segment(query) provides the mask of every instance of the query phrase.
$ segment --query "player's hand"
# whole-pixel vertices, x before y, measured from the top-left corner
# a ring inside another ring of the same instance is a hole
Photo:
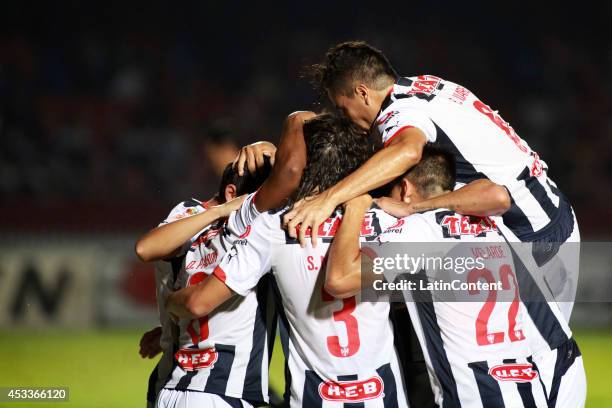
[[[368,194],[363,194],[348,201],[343,204],[343,208],[345,209],[352,208],[358,208],[363,209],[365,210],[370,208],[373,200],[372,197]]]
[[[303,248],[306,244],[306,233],[310,228],[311,234],[311,245],[316,248],[319,227],[332,213],[338,204],[329,199],[325,193],[321,194],[303,199],[296,203],[291,211],[284,215],[283,222],[290,236],[298,239]],[[299,224],[299,233],[295,232]]]
[[[233,166],[240,176],[243,176],[245,167],[249,170],[250,174],[255,174],[258,169],[263,167],[265,163],[265,157],[268,157],[272,166],[274,165],[276,149],[275,145],[267,141],[260,141],[255,143],[242,147],[238,155],[233,162]]]
[[[152,358],[159,354],[162,350],[160,343],[160,340],[162,332],[162,328],[158,326],[151,330],[144,333],[140,341],[140,348],[139,353],[142,358]]]
[[[225,217],[229,216],[231,212],[238,210],[248,195],[245,194],[235,198],[223,204],[212,207],[219,212],[219,217]]]
[[[382,210],[391,215],[397,218],[402,218],[413,214],[417,211],[410,202],[406,202],[395,200],[391,198],[387,197],[381,197],[373,200]]]

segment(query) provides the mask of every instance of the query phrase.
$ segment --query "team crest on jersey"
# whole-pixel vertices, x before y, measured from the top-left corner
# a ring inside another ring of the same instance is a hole
[[[404,95],[404,97],[415,97],[429,101],[431,101],[435,95],[435,91],[442,88],[444,85],[441,78],[431,75],[422,75],[417,77],[417,79],[412,82],[411,87]],[[397,95],[395,96],[399,98],[401,96]]]
[[[368,241],[372,241],[381,233],[381,229],[379,220],[375,213],[370,211],[365,214],[360,233],[360,236]],[[323,242],[331,242],[341,224],[342,216],[339,214],[329,218],[325,222],[320,225],[318,229],[318,237],[322,238]],[[287,234],[286,243],[297,243],[298,241],[292,238]],[[305,233],[305,237],[311,237],[311,231],[309,227]],[[300,226],[297,226],[296,231],[299,235],[299,230]]]
[[[477,217],[458,214],[451,211],[444,211],[436,214],[436,221],[442,228],[444,238],[456,238],[458,239],[462,236],[484,237],[488,232],[497,232],[497,227],[494,221],[488,217]]]
[[[201,212],[199,208],[197,207],[190,207],[185,210],[185,211],[174,216],[172,219],[174,221],[193,216]]]
[[[538,377],[538,372],[534,370],[532,364],[527,363],[523,364],[516,364],[507,364],[497,365],[490,368],[488,373],[498,381],[506,381],[523,383],[531,381]]]
[[[360,402],[377,398],[383,395],[384,387],[384,383],[380,377],[375,376],[366,380],[325,382],[319,385],[318,391],[321,398],[328,401],[345,402],[349,403],[354,402]]]
[[[209,348],[207,349],[181,349],[176,352],[175,357],[178,364],[184,371],[193,371],[213,367],[218,358],[218,354],[214,348]]]

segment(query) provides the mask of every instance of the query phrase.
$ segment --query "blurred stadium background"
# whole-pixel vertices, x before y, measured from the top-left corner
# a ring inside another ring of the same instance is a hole
[[[548,7],[535,5],[467,6],[460,2],[380,3],[359,7],[354,4],[316,0],[301,4],[271,4],[228,2],[132,3],[122,2],[4,2],[0,17],[0,386],[68,386],[73,407],[144,407],[147,377],[155,362],[141,360],[137,353],[141,333],[156,324],[152,267],[139,263],[132,250],[135,239],[162,219],[175,203],[189,197],[208,198],[215,190],[220,170],[242,144],[264,139],[277,141],[283,117],[292,111],[312,107],[315,94],[299,74],[303,65],[317,61],[330,44],[347,39],[364,39],[383,49],[401,74],[432,73],[463,84],[500,112],[549,164],[552,177],[575,205],[584,241],[606,241],[612,234],[612,97],[612,51],[609,3]],[[612,398],[608,377],[612,361],[612,303],[579,302],[572,323],[584,355],[589,387],[588,407],[610,407]],[[596,251],[587,255],[597,273],[581,277],[581,291],[612,294],[612,266]],[[277,354],[272,369],[272,385],[280,389],[282,356]]]

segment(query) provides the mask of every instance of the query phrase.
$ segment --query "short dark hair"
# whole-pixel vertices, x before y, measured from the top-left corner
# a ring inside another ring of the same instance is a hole
[[[359,167],[373,155],[375,148],[367,133],[352,124],[349,119],[333,114],[325,113],[317,116],[305,123],[303,129],[307,150],[307,163],[300,184],[296,193],[295,201],[325,190],[339,182]]]
[[[421,196],[428,197],[438,189],[446,191],[453,191],[456,179],[456,163],[454,155],[447,150],[438,146],[430,145],[426,145],[423,150],[420,162],[406,172],[401,178],[406,178],[414,184]]]
[[[255,192],[260,187],[271,172],[271,166],[267,157],[265,159],[265,163],[263,167],[259,169],[255,175],[251,175],[247,168],[241,177],[234,168],[232,163],[227,164],[222,175],[217,196],[217,200],[221,203],[225,203],[225,189],[230,184],[234,184],[236,187],[236,195],[238,196]]]
[[[308,70],[314,85],[320,93],[330,92],[350,96],[354,81],[359,81],[377,90],[382,89],[395,81],[398,75],[391,65],[387,58],[381,51],[362,41],[348,41],[336,45],[327,50],[325,61],[319,64],[312,65]]]

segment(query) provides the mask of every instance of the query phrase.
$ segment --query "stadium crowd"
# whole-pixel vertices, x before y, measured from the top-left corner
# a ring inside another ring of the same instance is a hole
[[[238,15],[229,10],[191,3],[169,10],[154,5],[145,10],[111,5],[103,9],[74,5],[60,13],[45,5],[26,14],[7,9],[8,21],[0,40],[0,196],[5,204],[17,208],[23,201],[60,204],[76,200],[82,203],[135,204],[155,200],[162,208],[200,190],[202,198],[214,191],[219,171],[212,159],[233,157],[236,147],[258,139],[277,139],[280,119],[294,109],[309,105],[314,98],[309,84],[299,79],[303,64],[315,61],[328,44],[347,38],[363,38],[384,48],[401,72],[412,74],[429,73],[449,78],[477,91],[494,109],[501,106],[503,115],[548,163],[554,177],[578,209],[610,201],[612,192],[600,186],[610,184],[612,113],[612,51],[602,38],[586,31],[569,33],[564,28],[570,15],[547,21],[523,18],[520,30],[516,23],[523,10],[516,8],[495,19],[442,2],[444,13],[416,9],[403,18],[376,24],[386,13],[382,10],[344,10],[341,4],[326,4],[326,13],[319,13],[316,0],[311,9],[296,13],[280,9],[280,19],[255,8]],[[346,14],[339,24],[337,13]],[[252,24],[254,16],[263,24]]]

